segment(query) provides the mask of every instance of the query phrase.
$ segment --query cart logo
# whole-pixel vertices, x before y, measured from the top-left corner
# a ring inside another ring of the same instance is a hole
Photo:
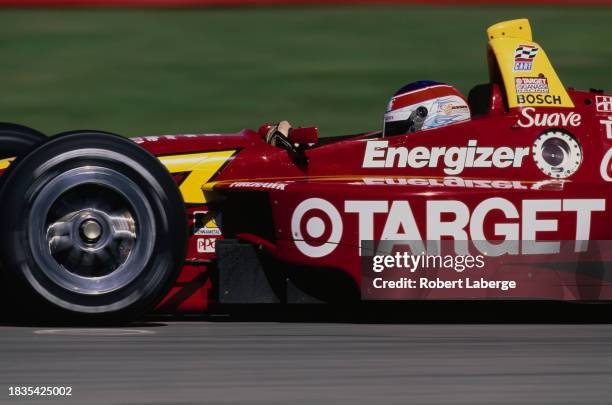
[[[514,58],[514,63],[513,72],[532,72],[533,62],[539,50],[537,47],[528,45],[521,45],[516,48]]]
[[[596,108],[598,112],[612,113],[612,96],[596,96]]]

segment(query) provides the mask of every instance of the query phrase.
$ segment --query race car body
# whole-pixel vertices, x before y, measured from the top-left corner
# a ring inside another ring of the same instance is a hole
[[[531,29],[526,19],[497,24],[487,29],[490,83],[474,87],[468,99],[471,119],[436,128],[390,136],[377,132],[318,140],[315,128],[293,128],[285,146],[272,146],[265,138],[271,126],[236,133],[152,136],[131,139],[160,160],[178,187],[187,215],[188,233],[180,275],[156,307],[161,312],[204,312],[214,303],[261,303],[396,299],[483,299],[612,300],[610,205],[612,173],[612,96],[596,90],[582,91],[564,88],[544,50],[532,40]],[[449,111],[457,106],[443,105]]]

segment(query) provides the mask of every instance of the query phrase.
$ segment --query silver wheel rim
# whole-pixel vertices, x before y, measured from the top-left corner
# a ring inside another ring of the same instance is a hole
[[[45,276],[55,284],[69,291],[89,295],[98,295],[112,292],[127,286],[143,272],[151,256],[155,239],[155,219],[151,208],[140,187],[126,176],[114,170],[104,167],[89,166],[76,168],[60,174],[38,189],[33,201],[28,231],[33,258]]]

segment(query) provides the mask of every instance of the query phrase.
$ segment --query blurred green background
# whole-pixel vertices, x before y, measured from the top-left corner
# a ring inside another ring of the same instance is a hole
[[[296,125],[318,125],[323,136],[377,129],[390,96],[398,87],[413,80],[432,79],[453,83],[466,94],[473,85],[487,81],[485,28],[501,20],[522,17],[531,18],[535,38],[546,50],[566,86],[612,88],[612,8],[502,7],[361,6],[357,7],[303,7],[148,10],[93,9],[85,10],[0,10],[1,91],[0,100],[0,121],[20,122],[51,134],[72,129],[102,129],[130,136],[153,134],[235,131],[245,127],[257,128],[263,122],[287,119]]]

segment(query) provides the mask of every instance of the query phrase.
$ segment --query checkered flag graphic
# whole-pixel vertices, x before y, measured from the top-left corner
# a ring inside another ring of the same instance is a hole
[[[520,61],[532,61],[535,56],[536,56],[539,49],[536,47],[524,45],[520,45],[516,50],[515,53],[515,60]]]

